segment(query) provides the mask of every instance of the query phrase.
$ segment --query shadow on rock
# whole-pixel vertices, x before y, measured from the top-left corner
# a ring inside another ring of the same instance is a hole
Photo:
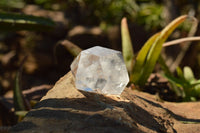
[[[63,129],[62,133],[63,132],[73,131],[82,132],[102,131],[103,132],[144,132],[140,128],[142,127],[148,129],[155,132],[167,132],[169,127],[166,126],[164,118],[163,119],[161,115],[160,119],[164,122],[162,123],[156,119],[156,116],[152,115],[149,111],[137,105],[136,103],[128,101],[127,102],[121,101],[117,101],[103,95],[100,95],[92,93],[85,98],[78,98],[46,99],[37,104],[33,110],[29,112],[23,122],[15,128],[12,129],[14,132],[20,129],[25,131],[29,129],[25,122],[31,122],[40,127],[33,129],[37,131],[37,130],[49,132],[54,131],[58,128]],[[144,102],[145,104],[149,103],[154,105],[148,101],[145,102],[144,99],[135,96],[135,100],[139,100]],[[174,125],[170,121],[167,126]],[[47,130],[46,127],[52,127]],[[154,106],[159,106],[155,104]],[[172,126],[170,127],[173,130]]]

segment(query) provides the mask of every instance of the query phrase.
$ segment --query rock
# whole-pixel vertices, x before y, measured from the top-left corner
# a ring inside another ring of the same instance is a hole
[[[49,133],[82,132],[114,132],[112,133],[119,132],[128,133],[133,132],[137,132],[141,133],[144,132],[148,133],[167,132],[173,133],[178,132],[178,133],[197,132],[200,130],[200,124],[193,124],[196,122],[200,122],[199,108],[200,110],[199,102],[195,103],[179,103],[161,102],[157,101],[155,96],[142,92],[134,91],[129,88],[126,88],[121,95],[121,97],[113,96],[96,95],[92,94],[88,95],[77,90],[74,85],[74,78],[70,72],[63,77],[62,77],[48,93],[41,100],[26,116],[23,121],[12,127],[10,131],[13,133],[25,133],[29,132],[36,133],[43,133],[41,132]],[[99,97],[95,101],[95,97]]]

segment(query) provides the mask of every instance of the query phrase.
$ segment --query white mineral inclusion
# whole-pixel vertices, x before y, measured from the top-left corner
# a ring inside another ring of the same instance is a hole
[[[76,88],[80,90],[99,93],[113,95],[120,95],[128,83],[129,81],[129,77],[121,52],[114,50],[97,46],[90,48],[81,52],[76,58],[71,65],[71,69],[73,74],[75,78],[75,82]]]

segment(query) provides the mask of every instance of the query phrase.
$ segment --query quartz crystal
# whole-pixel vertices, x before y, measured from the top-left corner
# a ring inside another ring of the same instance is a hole
[[[75,82],[76,88],[80,90],[99,93],[103,94],[116,95],[120,95],[128,83],[129,79],[127,71],[121,52],[114,50],[97,46],[90,48],[81,52],[76,58],[71,65],[71,69],[73,74],[75,78]]]

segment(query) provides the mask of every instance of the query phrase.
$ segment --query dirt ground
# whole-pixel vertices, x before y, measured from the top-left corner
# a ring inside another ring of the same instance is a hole
[[[70,72],[62,77],[48,93],[42,99],[26,116],[22,122],[11,128],[11,133],[25,133],[29,132],[36,133],[54,133],[61,132],[59,133],[72,132],[74,133],[79,132],[114,132],[112,133],[120,132],[127,133],[134,132],[143,133],[141,132],[150,133],[164,132],[175,133],[196,133],[200,131],[200,102],[182,103],[165,102],[161,101],[154,95],[126,88],[123,92],[120,97],[99,95],[91,93],[81,92],[76,89],[74,85],[74,78]]]

